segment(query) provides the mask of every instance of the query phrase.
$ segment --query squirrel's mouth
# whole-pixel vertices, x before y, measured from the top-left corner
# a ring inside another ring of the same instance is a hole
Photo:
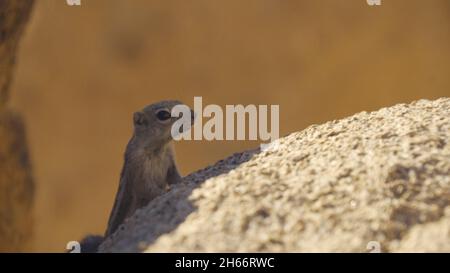
[[[194,125],[197,114],[192,110],[189,111],[191,112],[184,112],[180,113],[180,116],[176,117],[174,117],[174,120],[172,124],[171,133],[172,139],[176,139],[176,137],[185,133],[189,131],[192,127]],[[185,118],[184,114],[188,115]],[[173,127],[175,126],[176,128]]]
[[[183,123],[179,128],[179,132],[177,133],[182,134],[190,130],[194,123],[195,119],[193,118],[191,118],[191,123],[189,124]]]
[[[191,121],[190,125],[193,125],[196,119],[197,115],[197,113],[192,110],[190,110],[190,121]],[[178,118],[177,116],[177,120],[183,119],[184,117],[182,112]]]
[[[193,125],[197,116],[197,115],[192,109],[191,111],[191,125]]]

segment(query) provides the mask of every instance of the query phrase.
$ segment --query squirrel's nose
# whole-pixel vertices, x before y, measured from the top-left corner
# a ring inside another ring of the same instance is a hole
[[[197,115],[192,109],[191,112],[191,121],[193,124],[195,120],[197,116]]]

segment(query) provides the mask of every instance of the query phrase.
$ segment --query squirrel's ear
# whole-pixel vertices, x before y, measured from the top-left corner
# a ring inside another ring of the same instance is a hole
[[[144,113],[140,112],[135,112],[133,115],[133,121],[135,125],[143,125],[147,124],[147,121],[145,117]]]

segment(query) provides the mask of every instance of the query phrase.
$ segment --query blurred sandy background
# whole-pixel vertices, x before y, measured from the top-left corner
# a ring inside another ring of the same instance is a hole
[[[381,7],[369,7],[364,0],[288,0],[212,1],[82,0],[82,7],[68,7],[64,0],[37,0],[33,16],[21,46],[12,92],[13,106],[25,114],[37,186],[35,251],[63,251],[68,241],[80,239],[88,233],[103,233],[117,187],[124,148],[131,134],[131,118],[133,111],[157,100],[175,98],[192,105],[194,96],[203,96],[204,104],[280,104],[280,135],[300,130],[311,124],[339,118],[364,110],[370,111],[381,107],[422,98],[435,98],[450,95],[450,1],[446,0],[384,0]],[[189,142],[177,143],[178,164],[183,174],[199,169],[232,153],[256,146],[257,142]]]

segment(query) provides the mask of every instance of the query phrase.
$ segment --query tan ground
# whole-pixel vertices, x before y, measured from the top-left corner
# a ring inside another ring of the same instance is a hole
[[[255,150],[234,155],[212,166],[188,176],[183,184],[176,187],[138,212],[109,239],[102,246],[102,251],[147,251],[151,252],[184,251],[238,251],[365,252],[368,247],[379,244],[381,251],[450,252],[450,98],[443,98],[435,101],[422,100],[411,104],[401,104],[369,113],[363,112],[347,118],[309,127],[301,132],[293,133],[281,139],[276,149],[262,152]]]

